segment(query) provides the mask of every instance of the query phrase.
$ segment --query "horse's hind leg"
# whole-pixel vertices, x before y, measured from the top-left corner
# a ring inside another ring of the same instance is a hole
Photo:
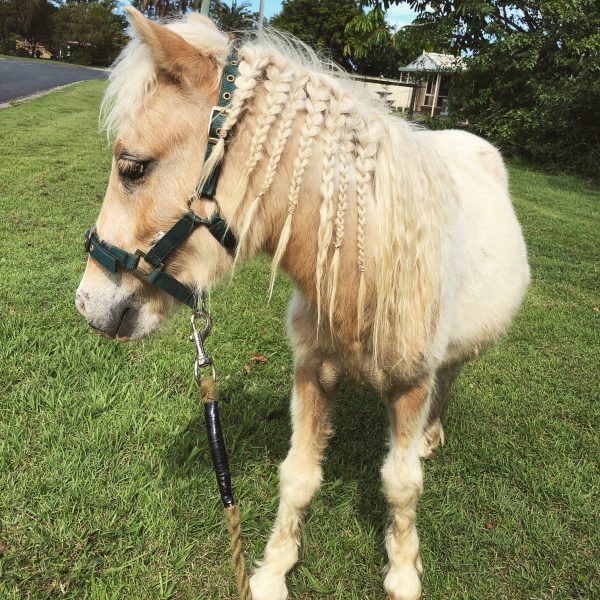
[[[437,447],[444,444],[445,438],[441,418],[444,413],[452,386],[462,367],[462,363],[455,364],[439,369],[436,374],[434,386],[431,393],[431,399],[428,420],[421,439],[420,454],[421,458],[429,458]]]
[[[428,414],[431,388],[433,383],[433,378],[428,376],[412,386],[397,390],[386,397],[390,417],[391,435],[391,447],[382,469],[383,490],[390,506],[390,522],[386,536],[386,546],[389,562],[389,569],[384,581],[384,587],[391,600],[417,600],[421,594],[420,573],[422,569],[419,553],[419,540],[415,525],[417,500],[422,490],[422,472],[419,454],[419,447],[424,425]]]
[[[261,564],[251,579],[252,600],[283,600],[287,597],[286,574],[298,560],[299,530],[304,510],[320,486],[322,478],[322,455],[330,433],[329,416],[329,398],[334,395],[339,377],[339,373],[333,364],[326,362],[315,367],[296,366],[295,383],[292,399],[292,417],[293,431],[289,453],[280,468],[280,501],[277,518]]]

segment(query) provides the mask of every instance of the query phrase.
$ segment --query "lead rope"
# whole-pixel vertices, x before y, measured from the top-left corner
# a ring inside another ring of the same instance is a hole
[[[194,377],[199,389],[204,408],[205,422],[212,460],[221,498],[224,508],[224,514],[229,532],[232,563],[235,574],[240,600],[252,600],[242,549],[241,536],[241,521],[239,508],[235,504],[232,489],[227,453],[219,417],[215,367],[211,358],[205,353],[204,343],[212,328],[212,320],[206,307],[205,294],[202,293],[200,308],[196,307],[191,315],[192,333],[189,340],[195,344],[197,351],[197,357],[194,364]],[[202,379],[201,374],[202,369],[210,369],[210,376]],[[204,325],[200,330],[198,323],[204,321]]]

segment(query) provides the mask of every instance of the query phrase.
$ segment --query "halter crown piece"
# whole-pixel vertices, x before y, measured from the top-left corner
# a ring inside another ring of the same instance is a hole
[[[198,298],[197,291],[165,272],[165,262],[173,251],[180,245],[200,226],[205,226],[212,235],[229,253],[234,253],[238,241],[216,210],[208,219],[200,217],[190,210],[182,215],[178,221],[146,251],[138,249],[133,254],[98,238],[95,227],[87,230],[85,234],[84,249],[93,259],[110,272],[115,272],[119,269],[132,272],[144,280],[161,289],[179,301],[193,309],[197,306]],[[208,129],[208,141],[205,156],[205,162],[209,157],[223,133],[221,133],[235,88],[235,82],[238,72],[238,56],[234,49],[229,56],[223,71],[217,103],[212,109]],[[217,186],[221,168],[219,163],[200,191],[198,196],[213,201]],[[140,257],[154,268],[148,274],[139,268]]]

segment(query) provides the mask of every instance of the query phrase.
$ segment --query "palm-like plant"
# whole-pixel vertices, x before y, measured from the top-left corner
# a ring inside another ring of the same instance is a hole
[[[239,3],[235,0],[231,0],[231,6],[220,0],[215,0],[211,8],[211,14],[216,24],[224,31],[232,31],[248,29],[254,26],[257,18],[257,14],[250,10],[250,3],[245,1]]]
[[[223,0],[210,0],[209,14],[220,29],[228,32],[253,28],[258,20],[257,13],[252,12],[250,3],[244,0],[238,3],[237,0],[231,0],[231,6]],[[203,0],[131,0],[131,4],[150,17],[164,17],[184,14],[191,10],[199,10]]]

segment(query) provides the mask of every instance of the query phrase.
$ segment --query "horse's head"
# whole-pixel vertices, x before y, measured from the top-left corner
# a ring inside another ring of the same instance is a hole
[[[107,190],[96,224],[97,239],[134,255],[137,249],[146,251],[190,209],[198,216],[210,216],[215,210],[214,203],[193,199],[204,157],[207,141],[207,125],[217,98],[219,77],[228,51],[228,40],[205,18],[195,15],[172,26],[164,26],[151,22],[132,8],[127,8],[134,38],[124,51],[112,75],[105,102],[108,126],[115,132],[112,166]],[[119,268],[107,269],[90,257],[76,296],[76,307],[94,329],[107,336],[123,339],[143,337],[156,328],[174,303],[171,296],[139,277],[155,268],[141,257],[136,273]],[[231,258],[206,227],[199,227],[168,258],[168,273],[178,281],[194,289],[200,289],[209,284],[229,266]],[[185,34],[187,42],[176,30]]]

